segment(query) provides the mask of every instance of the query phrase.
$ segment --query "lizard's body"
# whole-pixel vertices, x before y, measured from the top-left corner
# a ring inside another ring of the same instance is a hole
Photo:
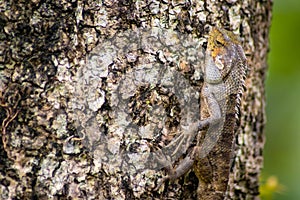
[[[210,33],[206,53],[206,62],[204,72],[205,76],[205,80],[202,91],[202,105],[206,106],[201,109],[201,114],[200,129],[207,120],[210,128],[206,131],[202,131],[201,138],[205,137],[209,140],[199,141],[200,147],[195,159],[194,170],[199,180],[198,195],[199,199],[211,200],[223,199],[227,188],[233,150],[233,144],[237,127],[238,115],[241,95],[243,90],[245,77],[247,68],[245,55],[237,37],[232,33],[228,31],[214,28]]]
[[[201,94],[201,119],[198,124],[201,133],[198,138],[197,145],[183,160],[175,169],[169,169],[170,172],[165,179],[173,179],[177,178],[185,173],[193,166],[195,173],[199,180],[199,184],[197,193],[198,199],[209,200],[213,200],[224,199],[227,188],[231,163],[233,148],[233,144],[237,127],[238,115],[241,95],[243,90],[244,81],[247,68],[245,55],[237,37],[232,33],[223,29],[213,28],[210,33],[207,47],[205,65],[203,70],[205,75],[203,88]],[[191,130],[198,130],[192,127]]]

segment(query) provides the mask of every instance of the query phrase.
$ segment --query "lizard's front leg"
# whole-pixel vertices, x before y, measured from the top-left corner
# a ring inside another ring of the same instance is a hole
[[[204,142],[205,147],[199,146],[195,146],[185,158],[181,161],[177,167],[173,168],[172,164],[168,158],[162,154],[157,156],[158,162],[164,166],[166,166],[167,174],[162,180],[156,189],[160,187],[162,183],[169,179],[173,180],[178,178],[185,174],[188,170],[192,168],[195,160],[199,159],[202,149],[204,153],[209,149],[217,136],[214,135],[220,133],[217,131],[208,136],[206,142]],[[186,140],[190,142],[193,140],[187,139],[184,137],[191,137],[200,130],[210,126],[218,125],[221,119],[221,110],[220,106],[212,93],[208,89],[205,85],[202,91],[205,103],[210,111],[210,116],[198,122],[191,124],[189,128],[190,130],[188,135],[181,138],[181,136],[179,140]],[[186,143],[181,141],[175,150],[173,154],[177,154],[177,150],[183,148],[183,143]],[[199,141],[197,141],[197,145],[199,145]]]
[[[222,110],[220,104],[220,102],[218,102],[216,97],[214,93],[211,91],[210,86],[209,84],[205,84],[203,87],[202,92],[203,104],[205,104],[200,106],[206,106],[209,114],[209,117],[204,118],[200,121],[198,126],[199,130],[203,130],[203,129],[208,127],[219,123],[222,118]],[[203,115],[202,112],[201,115]]]

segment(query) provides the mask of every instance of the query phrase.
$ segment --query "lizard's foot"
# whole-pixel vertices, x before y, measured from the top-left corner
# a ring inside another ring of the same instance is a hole
[[[158,185],[154,188],[154,191],[158,191],[164,182],[170,179],[170,176],[168,175],[165,176],[164,175],[160,181],[158,181]]]
[[[183,132],[182,134],[181,134],[174,140],[168,145],[165,147],[173,147],[175,148],[172,153],[171,155],[174,160],[175,160],[178,158],[187,151],[191,144],[197,134],[199,129],[198,126],[199,122],[194,122],[196,123],[193,123],[188,126],[182,126]]]

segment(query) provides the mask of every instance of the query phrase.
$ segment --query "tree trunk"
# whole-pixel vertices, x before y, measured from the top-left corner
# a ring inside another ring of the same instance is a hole
[[[236,1],[232,0],[220,1],[156,0],[144,1],[136,0],[106,1],[49,1],[33,0],[29,2],[21,1],[0,1],[0,120],[1,124],[0,163],[0,199],[196,199],[197,181],[191,169],[185,176],[173,181],[167,181],[160,189],[155,190],[165,172],[164,166],[151,160],[158,151],[174,140],[179,131],[180,124],[199,117],[199,95],[203,80],[201,67],[203,63],[203,51],[206,45],[208,31],[214,26],[221,27],[234,32],[240,36],[248,60],[249,70],[246,82],[246,90],[243,96],[241,106],[241,119],[236,140],[234,165],[230,177],[227,199],[256,199],[259,195],[259,176],[263,161],[262,152],[264,141],[263,129],[265,121],[265,105],[264,82],[267,68],[268,36],[271,17],[272,1]],[[186,105],[185,97],[191,100]],[[178,155],[179,160],[185,156]]]

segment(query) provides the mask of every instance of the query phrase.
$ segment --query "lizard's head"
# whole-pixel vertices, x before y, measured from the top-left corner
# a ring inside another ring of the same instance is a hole
[[[246,58],[244,54],[239,40],[237,36],[231,32],[221,29],[217,28],[213,28],[209,35],[206,55],[208,56],[206,70],[207,77],[207,81],[217,83],[225,79],[233,67],[237,67],[246,62]],[[218,76],[215,75],[218,74]]]

